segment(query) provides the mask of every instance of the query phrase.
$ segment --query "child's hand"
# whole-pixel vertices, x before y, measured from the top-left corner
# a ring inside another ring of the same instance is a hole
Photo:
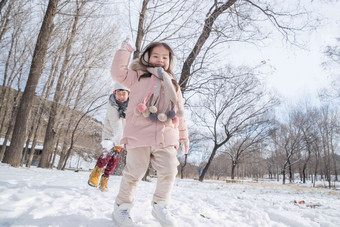
[[[106,149],[108,151],[114,147],[114,142],[111,140],[103,140],[101,143],[103,149]]]
[[[188,153],[189,147],[189,142],[187,141],[181,141],[179,145],[178,152],[177,150],[177,155],[180,156]]]
[[[181,142],[180,141],[179,147],[177,151],[177,156],[181,156],[184,155],[184,146],[182,145],[185,145]]]
[[[121,49],[124,49],[130,52],[133,52],[135,49],[132,44],[130,38],[127,37],[123,42],[121,46]]]

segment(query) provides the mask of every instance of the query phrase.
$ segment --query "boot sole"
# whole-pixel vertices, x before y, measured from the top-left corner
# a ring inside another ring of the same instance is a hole
[[[160,223],[162,227],[177,227],[177,225],[169,225],[162,222],[161,221],[157,216],[153,210],[152,211],[152,216]]]
[[[88,181],[88,185],[92,187],[98,187],[92,184]]]
[[[113,213],[112,215],[112,219],[115,224],[120,227],[135,227],[139,226],[134,223],[131,225],[126,225],[122,224],[117,221],[116,220],[114,217]]]

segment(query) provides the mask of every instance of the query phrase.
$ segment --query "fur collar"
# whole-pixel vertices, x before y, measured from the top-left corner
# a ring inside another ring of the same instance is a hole
[[[139,70],[147,72],[147,67],[144,67],[146,66],[140,64],[139,59],[134,59],[131,63],[129,68],[132,70],[136,71],[140,71]]]

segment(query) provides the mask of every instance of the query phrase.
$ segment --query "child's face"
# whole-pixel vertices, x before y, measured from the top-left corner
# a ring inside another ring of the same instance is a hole
[[[127,100],[129,96],[129,95],[128,91],[124,90],[116,90],[114,94],[117,101],[122,103],[126,101],[127,101]]]
[[[170,53],[168,49],[167,49],[163,46],[157,46],[153,48],[150,55],[149,62],[152,65],[159,67],[163,67],[165,69],[163,70],[168,70],[170,61]]]

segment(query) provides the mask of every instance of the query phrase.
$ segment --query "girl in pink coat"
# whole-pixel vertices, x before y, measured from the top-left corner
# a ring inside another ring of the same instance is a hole
[[[172,50],[167,44],[155,42],[148,45],[138,59],[134,60],[128,69],[129,60],[134,49],[125,41],[120,49],[116,53],[113,62],[111,72],[113,80],[130,89],[129,104],[126,113],[126,124],[121,143],[126,145],[127,151],[127,158],[118,195],[114,207],[113,218],[119,226],[134,226],[133,222],[130,216],[130,210],[133,206],[135,189],[147,170],[150,160],[153,167],[157,172],[158,179],[152,202],[152,215],[164,226],[178,226],[176,221],[167,208],[170,201],[170,196],[177,173],[177,167],[179,163],[176,156],[179,147],[183,147],[186,154],[188,152],[189,146],[187,127],[185,122],[183,100],[181,91],[172,73],[176,63],[176,59]]]

